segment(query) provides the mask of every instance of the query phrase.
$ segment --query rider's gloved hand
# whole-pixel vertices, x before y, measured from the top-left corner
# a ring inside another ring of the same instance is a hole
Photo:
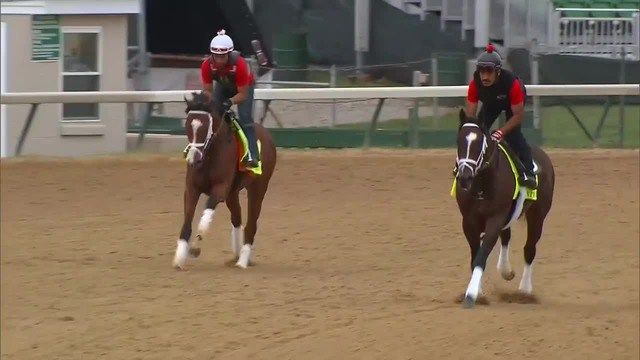
[[[503,139],[504,135],[503,131],[499,130],[495,130],[491,135],[492,140],[499,142]]]
[[[227,112],[232,106],[233,105],[231,100],[229,99],[227,99],[223,101],[221,105],[222,105],[222,108],[223,112]]]

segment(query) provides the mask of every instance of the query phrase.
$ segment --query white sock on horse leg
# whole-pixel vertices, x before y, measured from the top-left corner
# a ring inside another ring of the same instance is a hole
[[[186,262],[189,255],[189,245],[187,241],[183,239],[179,239],[177,242],[177,245],[173,262],[173,267],[180,269],[185,269]]]
[[[231,246],[233,253],[235,256],[239,256],[241,248],[244,243],[243,235],[244,235],[242,226],[234,227],[232,225],[231,236]]]
[[[470,297],[475,300],[480,293],[481,289],[481,283],[483,272],[482,267],[476,266],[473,271],[472,276],[467,289],[465,295]]]
[[[240,253],[236,266],[245,269],[248,267],[251,253],[252,249],[252,246],[248,244],[244,244],[241,249]]]
[[[203,212],[203,214],[199,222],[198,229],[198,230],[201,234],[205,234],[208,231],[213,220],[213,217],[215,213],[215,211],[216,210],[207,208]]]
[[[519,287],[519,290],[527,294],[531,294],[533,289],[532,288],[532,277],[533,263],[531,264],[526,264],[525,262],[523,274]]]
[[[513,277],[513,273],[509,259],[509,245],[503,246],[502,244],[501,246],[497,266],[498,271],[504,279],[511,280]]]

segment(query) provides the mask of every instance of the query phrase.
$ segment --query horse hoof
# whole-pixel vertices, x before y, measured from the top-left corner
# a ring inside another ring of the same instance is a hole
[[[251,245],[247,244],[246,244],[242,246],[238,260],[236,263],[236,266],[245,269],[248,267],[251,253]]]
[[[526,296],[531,296],[533,292],[531,288],[524,288],[520,287],[519,289],[519,293]]]
[[[473,299],[473,297],[469,295],[466,295],[463,301],[463,307],[469,309],[474,307],[475,303],[475,299]]]
[[[178,240],[177,245],[176,251],[173,260],[173,267],[177,269],[184,270],[189,252],[190,252],[188,243],[184,240],[180,239],[182,240]]]
[[[510,272],[506,274],[502,273],[501,274],[502,278],[507,281],[513,280],[515,276],[515,272],[513,271]]]
[[[178,259],[174,259],[172,264],[174,269],[181,271],[186,271],[186,262]]]
[[[194,258],[198,258],[200,256],[201,252],[201,248],[190,248],[189,251],[190,256]]]

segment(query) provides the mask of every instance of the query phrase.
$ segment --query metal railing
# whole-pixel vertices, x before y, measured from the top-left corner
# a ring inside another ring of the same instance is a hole
[[[557,53],[566,54],[611,57],[619,58],[622,53],[626,59],[640,60],[640,9],[590,9],[556,8],[551,20],[551,26],[553,30],[550,41],[550,45]],[[619,11],[632,13],[632,17],[581,17],[563,16],[564,12],[577,10],[588,11],[593,13]]]

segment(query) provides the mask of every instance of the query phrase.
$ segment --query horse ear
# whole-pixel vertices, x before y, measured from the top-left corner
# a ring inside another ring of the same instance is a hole
[[[464,123],[466,119],[466,114],[464,110],[464,109],[461,108],[459,114],[459,120],[460,124]]]

